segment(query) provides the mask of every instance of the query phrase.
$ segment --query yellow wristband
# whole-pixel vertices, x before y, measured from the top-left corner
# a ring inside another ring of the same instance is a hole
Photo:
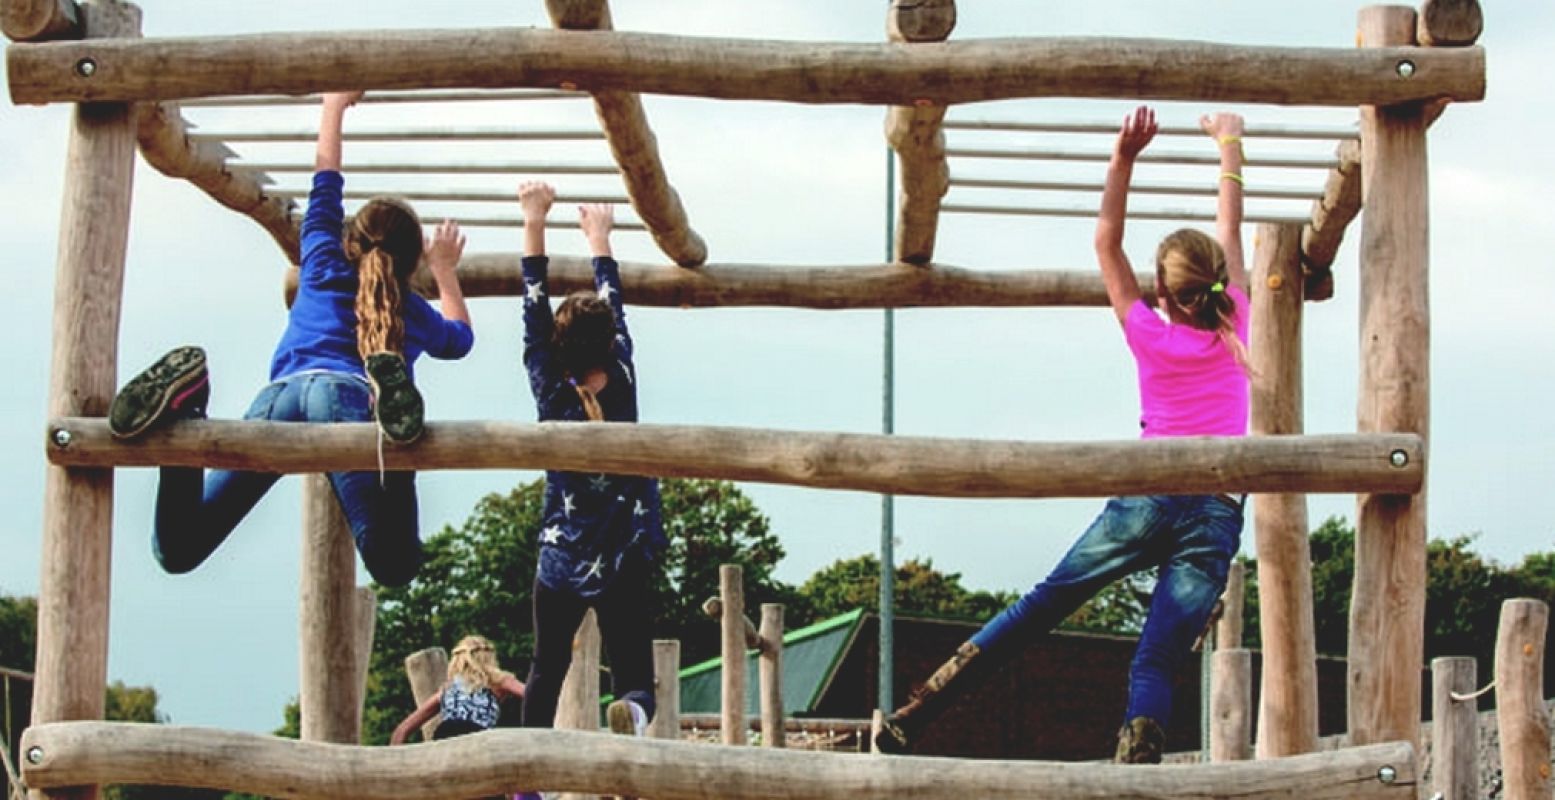
[[[1240,136],[1230,135],[1218,137],[1217,142],[1222,145],[1233,143],[1240,143],[1242,140]]]
[[[1245,186],[1245,182],[1242,175],[1230,172],[1223,172],[1221,176],[1222,179],[1227,179],[1235,181],[1237,184]]]

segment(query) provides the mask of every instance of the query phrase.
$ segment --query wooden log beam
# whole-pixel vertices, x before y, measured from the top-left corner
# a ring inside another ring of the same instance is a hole
[[[0,29],[8,39],[18,42],[30,42],[79,38],[85,34],[84,16],[74,0],[0,0]]]
[[[131,108],[117,104],[92,104],[74,108],[69,129],[54,286],[52,341],[47,407],[50,414],[105,414],[117,387],[117,354],[134,172],[134,126]],[[114,483],[111,470],[49,467],[45,477],[34,690],[31,707],[32,725],[103,717],[108,658]],[[138,36],[139,9],[114,3],[89,2],[82,10],[92,22],[92,36]],[[52,800],[93,800],[99,794],[93,785],[31,795]]]
[[[1311,219],[1302,231],[1301,254],[1304,271],[1304,292],[1308,300],[1319,301],[1330,299],[1333,293],[1332,267],[1346,228],[1361,210],[1361,148],[1358,139],[1340,142],[1336,152],[1339,164],[1330,172],[1321,198],[1314,202]]]
[[[896,153],[900,166],[898,214],[893,249],[895,261],[922,266],[932,261],[938,226],[940,201],[949,189],[950,178],[942,125],[947,109],[943,104],[923,102],[912,105],[889,107],[886,112],[885,133],[888,144]],[[892,0],[887,16],[888,41],[904,44],[944,42],[953,30],[956,17],[954,0]]]
[[[1257,747],[1259,758],[1294,755],[1317,749],[1318,709],[1315,633],[1306,496],[1299,494],[1256,494],[1252,504],[1257,553],[1260,625],[1263,653]],[[1298,225],[1260,225],[1257,229],[1250,288],[1252,320],[1249,350],[1256,372],[1251,382],[1249,430],[1256,435],[1289,435],[1303,432],[1302,278],[1299,249],[1301,229]]]
[[[136,106],[136,130],[141,154],[150,165],[169,177],[187,180],[224,206],[249,216],[269,233],[292,264],[300,263],[300,217],[296,205],[290,199],[267,195],[260,175],[252,171],[234,170],[228,159],[233,153],[218,142],[196,141],[191,137],[187,123],[176,105],[164,103],[143,103]]]
[[[1477,665],[1474,657],[1438,657],[1431,661],[1432,686],[1431,779],[1435,796],[1443,800],[1473,800],[1480,795],[1479,768],[1479,733],[1477,705],[1473,699],[1459,699],[1475,692],[1477,688]]]
[[[1357,428],[1361,432],[1412,432],[1426,439],[1429,429],[1429,204],[1426,134],[1428,121],[1421,103],[1397,106],[1361,108],[1361,127],[1364,215],[1360,248],[1360,339]],[[1421,712],[1421,668],[1424,650],[1426,575],[1426,497],[1423,487],[1419,493],[1364,493],[1358,498],[1353,589],[1348,636],[1348,725],[1353,742],[1418,741]],[[1412,40],[1415,28],[1414,9],[1396,6],[1371,6],[1360,10],[1360,37],[1371,48]]]
[[[1417,775],[1412,747],[1402,742],[1275,760],[1175,766],[1052,763],[902,756],[887,758],[786,749],[715,747],[683,742],[566,731],[498,729],[439,742],[394,748],[334,746],[253,734],[171,725],[77,722],[31,727],[22,738],[23,752],[39,751],[23,768],[23,778],[33,789],[101,782],[219,788],[280,797],[376,800],[448,800],[501,794],[536,785],[595,794],[625,794],[669,800],[750,800],[772,797],[776,786],[784,796],[868,800],[908,797],[1002,800],[1040,796],[1054,800],[1118,797],[1186,798],[1235,797],[1244,800],[1272,798],[1398,800],[1415,797]]]
[[[6,51],[11,98],[18,104],[104,100],[139,101],[240,94],[291,94],[358,89],[557,87],[820,104],[939,105],[1030,97],[1085,97],[1342,106],[1401,103],[1442,97],[1455,101],[1480,101],[1485,89],[1484,49],[1395,47],[1358,49],[1252,46],[1152,39],[1100,38],[995,38],[918,47],[912,45],[745,40],[604,31],[509,29],[287,33],[70,43],[13,44]]]
[[[1551,732],[1550,713],[1543,696],[1545,643],[1550,609],[1543,601],[1531,599],[1511,599],[1503,603],[1498,626],[1495,654],[1495,671],[1497,699],[1497,722],[1506,800],[1544,800],[1551,797]]]
[[[1418,43],[1423,46],[1442,47],[1458,47],[1472,45],[1477,41],[1483,30],[1483,14],[1478,0],[1423,0],[1418,16],[1416,36]]]
[[[972,306],[987,307],[1077,306],[1106,307],[1109,303],[1100,275],[1095,269],[1067,271],[1052,270],[980,271],[936,263],[930,270],[901,264],[825,266],[786,266],[751,264],[709,264],[692,271],[673,266],[628,262],[620,265],[624,296],[631,305],[689,308],[775,306],[821,309]],[[524,292],[519,256],[515,254],[467,255],[458,268],[462,289],[467,297],[518,297]],[[558,296],[595,287],[588,258],[551,256],[549,289]],[[424,270],[413,275],[412,287],[425,296],[436,297],[435,284]],[[1154,293],[1154,270],[1136,274],[1143,293]],[[288,298],[296,294],[297,270],[288,271],[285,290]]]
[[[1402,434],[1166,438],[1085,443],[1046,443],[624,423],[558,423],[433,422],[417,444],[384,450],[387,469],[556,469],[583,472],[717,478],[896,494],[975,497],[1105,497],[1118,495],[1235,492],[1351,492],[1410,493],[1421,489],[1425,454],[1418,436]],[[376,427],[369,423],[310,424],[257,421],[185,421],[126,442],[112,439],[102,418],[57,418],[49,424],[47,456],[56,465],[86,467],[177,465],[272,471],[286,473],[378,469]]]
[[[688,217],[678,194],[670,184],[640,98],[635,92],[602,89],[593,92],[596,113],[617,163],[634,209],[646,225],[663,253],[682,267],[695,267],[707,261],[706,242],[690,227]],[[554,26],[566,30],[611,31],[613,26],[607,0],[547,0],[546,6]]]

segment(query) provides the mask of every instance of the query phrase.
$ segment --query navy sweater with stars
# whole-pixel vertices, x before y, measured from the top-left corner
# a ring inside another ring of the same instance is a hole
[[[647,477],[547,470],[537,575],[547,588],[572,592],[587,599],[598,595],[625,569],[653,561],[668,543],[663,532],[658,481]],[[570,376],[561,363],[552,340],[555,324],[546,288],[548,260],[544,255],[523,258],[524,298],[524,360],[540,421],[587,421],[587,417]],[[638,414],[632,345],[625,321],[617,263],[610,257],[593,259],[596,288],[612,309],[615,322],[614,362],[605,367],[608,382],[597,398],[607,422],[637,422]]]

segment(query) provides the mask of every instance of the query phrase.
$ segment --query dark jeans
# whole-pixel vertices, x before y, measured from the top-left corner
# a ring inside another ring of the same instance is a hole
[[[1061,622],[1110,583],[1129,574],[1159,566],[1159,577],[1131,668],[1127,719],[1146,716],[1165,726],[1170,718],[1173,671],[1202,631],[1225,584],[1229,563],[1239,549],[1243,517],[1241,506],[1214,495],[1115,497],[1045,579],[985,625],[971,640],[994,662],[1008,659]]]
[[[157,500],[153,548],[156,559],[168,573],[185,573],[197,567],[216,549],[281,476],[275,473],[217,470],[206,473],[199,468],[165,467],[161,471]],[[418,532],[418,509],[413,472],[386,472],[364,472],[329,472],[329,478],[367,570],[377,582],[387,586],[402,586],[414,578],[424,558]],[[296,422],[350,422],[373,421],[370,390],[364,379],[336,372],[307,372],[288,376],[265,387],[256,397],[244,418]]]
[[[552,728],[563,680],[571,663],[574,636],[588,607],[594,607],[612,677],[612,694],[637,703],[651,720],[655,712],[652,636],[653,613],[650,606],[647,580],[649,565],[640,563],[620,574],[614,583],[598,596],[586,600],[571,593],[547,588],[536,578],[533,591],[535,650],[524,697],[523,720],[524,727]]]

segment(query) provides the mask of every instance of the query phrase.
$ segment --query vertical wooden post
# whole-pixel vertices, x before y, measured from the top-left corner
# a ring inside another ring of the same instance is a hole
[[[947,110],[945,106],[925,102],[919,105],[889,107],[886,113],[885,132],[888,143],[897,154],[901,166],[900,199],[894,246],[895,260],[920,265],[932,262],[942,197],[949,189],[950,178],[942,124]],[[887,34],[890,41],[900,43],[944,42],[953,30],[956,19],[955,0],[893,0],[887,16]]]
[[[1216,649],[1212,656],[1212,671],[1214,678],[1210,702],[1211,729],[1209,754],[1211,762],[1246,760],[1250,757],[1251,727],[1251,651],[1242,648]]]
[[[105,416],[117,383],[116,363],[123,281],[133,183],[135,140],[131,109],[124,104],[85,104],[75,107],[70,127],[56,271],[48,416]],[[103,718],[108,650],[114,470],[46,467],[32,723],[38,723]],[[139,10],[113,2],[89,2],[84,7],[94,37],[138,36]],[[51,798],[96,798],[96,786],[41,792]]]
[[[1214,632],[1213,642],[1215,650],[1229,650],[1241,648],[1244,636],[1245,582],[1245,564],[1234,560],[1230,565],[1225,589],[1222,596],[1222,610]]]
[[[306,741],[357,743],[360,735],[356,675],[355,552],[352,537],[328,478],[323,474],[304,475],[303,500],[303,543],[301,555],[300,642],[300,686],[301,738]]]
[[[355,671],[351,687],[353,695],[352,707],[354,711],[359,742],[365,705],[367,680],[370,670],[376,623],[376,593],[371,587],[357,586],[353,593],[353,652]]]
[[[1545,602],[1529,599],[1513,599],[1503,602],[1496,641],[1495,673],[1497,700],[1497,719],[1506,800],[1548,800],[1551,796],[1551,738],[1549,712],[1543,698],[1544,656],[1549,610]]]
[[[763,747],[783,748],[786,744],[782,687],[782,667],[784,624],[784,606],[780,604],[764,603],[761,607],[759,674],[761,728]]]
[[[1312,752],[1316,747],[1318,727],[1315,636],[1306,497],[1300,494],[1259,494],[1253,498],[1263,662],[1256,752],[1261,759]],[[1262,224],[1257,227],[1250,287],[1252,310],[1249,356],[1256,371],[1251,383],[1250,429],[1254,435],[1299,434],[1304,431],[1301,333],[1303,293],[1301,257],[1302,227],[1294,224]]]
[[[1357,425],[1358,432],[1413,432],[1428,440],[1429,369],[1427,119],[1421,104],[1361,108],[1362,175],[1364,216],[1360,252],[1360,370]],[[1426,574],[1425,535],[1426,492],[1411,495],[1364,494],[1358,498],[1355,568],[1348,643],[1348,725],[1353,745],[1407,740],[1418,747]],[[1370,6],[1360,12],[1360,38],[1365,47],[1411,45],[1416,25],[1414,9],[1395,6]]]
[[[406,657],[404,661],[405,668],[410,683],[414,701],[418,706],[434,694],[440,691],[447,677],[448,659],[447,653],[440,646],[421,650]],[[430,741],[442,716],[438,713],[421,728],[424,741]]]
[[[1453,694],[1467,695],[1476,691],[1477,679],[1476,659],[1470,657],[1439,657],[1431,661],[1433,687],[1431,748],[1433,789],[1442,800],[1472,800],[1479,795],[1478,750],[1479,739],[1477,706],[1473,700],[1453,700]]]
[[[564,681],[554,722],[554,728],[589,731],[598,731],[600,727],[599,675],[601,640],[595,612],[590,608],[585,614],[573,641],[573,657]]]
[[[676,740],[680,738],[679,722],[680,698],[679,674],[680,668],[680,642],[676,640],[654,640],[655,697],[656,710],[647,732],[649,737]]]
[[[742,572],[740,565],[720,565],[721,637],[721,735],[723,744],[742,745],[746,743],[746,649],[744,603]]]

